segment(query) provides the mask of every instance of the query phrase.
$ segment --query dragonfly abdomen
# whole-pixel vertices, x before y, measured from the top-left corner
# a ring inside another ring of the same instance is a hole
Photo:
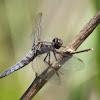
[[[16,71],[21,68],[22,68],[26,65],[28,64],[36,57],[34,51],[31,51],[28,55],[19,62],[4,72],[0,75],[0,78],[4,77],[14,72],[15,71]]]

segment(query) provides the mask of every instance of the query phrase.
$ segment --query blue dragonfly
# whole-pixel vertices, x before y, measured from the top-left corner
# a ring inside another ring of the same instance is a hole
[[[42,13],[39,13],[34,23],[32,33],[33,45],[31,51],[27,54],[25,58],[24,58],[19,62],[4,72],[0,75],[0,78],[2,78],[22,68],[27,65],[31,62],[38,58],[42,58],[41,57],[42,54],[46,54],[46,55],[43,59],[43,63],[45,63],[46,69],[49,65],[50,67],[51,61],[51,54],[50,52],[52,52],[52,55],[53,53],[55,59],[57,60],[57,58],[56,54],[58,54],[57,49],[59,49],[64,46],[61,45],[63,44],[62,40],[58,38],[54,38],[52,41],[52,42],[43,41],[41,40],[42,30]],[[65,69],[73,68],[71,67],[72,65],[74,69],[75,67],[76,69],[76,65],[78,68],[83,68],[83,64],[84,65],[82,61],[82,60],[79,59],[71,55],[66,55],[66,57],[70,57],[71,59],[67,61],[67,65],[65,62],[64,66],[61,66]],[[40,71],[39,74],[38,74],[38,70],[41,70],[41,68],[36,68],[34,65],[33,68],[34,72],[35,70],[36,75],[38,75],[42,73]],[[37,62],[40,63],[41,67],[42,67],[42,66],[41,62]],[[48,57],[48,62],[47,60]]]

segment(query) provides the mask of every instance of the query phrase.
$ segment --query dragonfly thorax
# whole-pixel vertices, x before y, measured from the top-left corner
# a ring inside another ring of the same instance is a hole
[[[59,49],[62,45],[63,43],[61,39],[55,38],[54,38],[52,42],[54,43],[54,47],[57,49]]]

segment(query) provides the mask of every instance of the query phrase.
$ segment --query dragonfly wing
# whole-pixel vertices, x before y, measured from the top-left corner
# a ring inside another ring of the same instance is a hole
[[[67,72],[70,71],[78,71],[83,69],[84,68],[84,64],[82,60],[78,58],[71,55],[65,55],[64,58],[64,60],[62,60],[60,66],[62,67],[56,72],[55,70],[55,75],[53,75],[53,77],[49,80],[53,83],[57,83],[56,84],[60,85],[63,80],[65,75],[66,75],[66,70]],[[58,55],[59,57],[59,54]],[[53,61],[54,61],[54,60],[53,59]]]
[[[41,41],[42,27],[42,13],[39,13],[37,17],[33,26],[33,28],[31,36],[32,39],[34,44],[38,42],[39,41]]]
[[[62,69],[63,68],[66,70],[76,71],[81,70],[84,68],[84,62],[80,59],[76,57],[68,55],[67,54],[66,58],[70,58],[68,60],[63,62],[64,61],[61,61],[65,64],[62,65]]]
[[[50,78],[50,82],[54,83],[55,84],[60,85],[61,83],[61,76],[60,78],[61,74],[60,76],[61,72],[60,74],[59,71],[55,71],[55,74]],[[54,70],[55,70],[55,69],[54,68]]]
[[[44,55],[46,54],[41,54],[43,55],[38,55],[32,62],[32,67],[33,71],[39,75],[46,69],[49,67],[49,64],[44,61]]]
[[[52,83],[56,84],[60,84],[61,82],[59,74],[59,72],[57,72],[54,68],[54,73],[56,74],[52,75],[54,76],[49,79],[46,77],[45,79],[45,76],[39,74],[43,73],[42,72],[46,73],[47,72],[43,72],[48,68],[51,67],[50,64],[46,63],[48,62],[48,60],[47,58],[45,63],[44,59],[47,53],[40,55],[35,58],[32,63],[32,67],[33,71],[39,75],[40,75],[41,78],[47,80],[48,82],[48,80]],[[52,62],[55,58],[54,58],[52,53],[51,52],[50,60],[51,64]],[[44,75],[45,75],[45,74],[44,73]]]

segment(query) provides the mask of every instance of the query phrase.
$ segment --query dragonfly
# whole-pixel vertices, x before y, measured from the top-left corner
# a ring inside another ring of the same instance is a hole
[[[51,41],[53,42],[41,41],[42,28],[42,24],[41,26],[42,22],[42,13],[39,13],[37,17],[33,26],[32,34],[33,44],[31,51],[27,54],[25,58],[24,58],[19,62],[4,72],[0,75],[0,78],[2,78],[14,72],[15,71],[16,71],[22,68],[34,60],[37,56],[42,54],[47,53],[46,57],[44,59],[45,63],[47,58],[49,55],[49,64],[50,62],[50,51],[52,51],[54,55],[56,60],[57,60],[55,53],[56,53],[56,49],[59,49],[62,45],[63,44],[62,40],[58,38],[55,38]]]
[[[31,62],[35,60],[33,59],[39,58],[40,55],[45,54],[47,55],[43,58],[43,62],[44,62],[46,66],[49,66],[51,62],[50,60],[51,58],[50,52],[52,52],[54,56],[55,60],[57,60],[57,58],[56,54],[58,53],[57,50],[58,48],[59,50],[62,46],[63,42],[61,39],[57,38],[57,37],[52,40],[52,42],[43,41],[41,40],[42,30],[42,13],[39,13],[34,23],[31,38],[32,36],[33,41],[33,45],[31,50],[26,56],[26,57],[21,60],[21,61],[14,65],[10,68],[4,72],[0,75],[0,78],[2,78],[22,68],[27,65]],[[77,62],[77,65],[75,64],[72,65],[71,63],[71,65],[72,66],[80,66],[81,69],[83,66],[83,61],[75,57],[73,57],[70,55],[66,55],[66,57],[71,57],[71,60],[67,61],[67,63],[71,62],[72,63],[74,62],[74,63]],[[69,67],[68,68],[67,67],[66,63],[65,66],[63,66],[64,69],[69,69],[70,65],[69,63],[68,65]],[[38,70],[35,70],[34,69],[36,69],[34,65],[33,68],[34,72],[35,71],[37,77]],[[47,59],[48,57],[48,61],[46,61]]]

